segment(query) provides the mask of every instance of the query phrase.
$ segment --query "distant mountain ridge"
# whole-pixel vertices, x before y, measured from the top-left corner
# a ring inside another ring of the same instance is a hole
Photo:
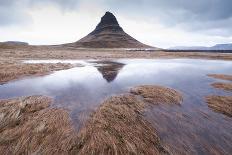
[[[232,50],[232,43],[228,43],[230,44],[216,44],[216,45],[211,47],[197,46],[182,46],[172,47],[168,49],[170,50]]]
[[[15,41],[7,41],[5,42],[0,42],[0,48],[8,48],[6,49],[11,48],[9,49],[14,48],[22,48],[29,47],[29,44],[27,42]]]
[[[5,42],[0,42],[0,45],[10,45],[8,46],[13,45],[30,45],[26,42],[16,41],[7,41]]]

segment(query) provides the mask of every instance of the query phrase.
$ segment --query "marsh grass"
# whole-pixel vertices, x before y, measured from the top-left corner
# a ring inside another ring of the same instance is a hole
[[[68,113],[66,110],[54,108],[49,108],[52,101],[52,98],[41,96],[34,96],[26,97],[4,100],[0,100],[0,119],[1,123],[0,130],[0,153],[3,154],[83,154],[169,154],[169,153],[162,144],[155,128],[150,122],[145,119],[144,112],[147,107],[147,105],[153,103],[154,105],[158,103],[171,104],[171,103],[176,104],[182,100],[180,94],[172,89],[159,86],[141,86],[134,89],[141,89],[145,92],[151,92],[153,95],[148,96],[154,101],[149,103],[144,100],[147,98],[141,99],[141,94],[134,94],[128,93],[121,95],[111,97],[105,100],[92,115],[78,133],[73,127]],[[157,96],[155,92],[163,92]],[[161,95],[166,95],[163,97],[158,97]]]
[[[209,107],[213,109],[214,111],[219,112],[228,116],[232,117],[232,96],[224,96],[210,95],[212,96],[207,96],[206,98],[206,102],[207,102]]]
[[[73,67],[71,64],[64,64],[60,63],[52,64],[26,64],[18,62],[4,62],[0,63],[0,84],[2,84],[12,80],[18,79],[26,76],[39,75],[43,75],[48,73],[52,71],[56,71],[66,69]]]

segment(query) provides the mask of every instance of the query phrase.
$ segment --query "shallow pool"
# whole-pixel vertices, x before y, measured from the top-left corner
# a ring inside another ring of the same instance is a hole
[[[186,153],[196,154],[211,154],[212,148],[216,148],[221,153],[226,154],[232,151],[232,119],[222,114],[217,113],[208,108],[204,100],[205,96],[214,94],[219,95],[232,95],[231,93],[212,88],[210,84],[218,80],[208,77],[207,74],[232,74],[232,61],[192,59],[120,59],[112,61],[80,60],[70,62],[73,63],[81,63],[84,67],[76,67],[71,69],[55,72],[49,75],[30,78],[26,78],[0,85],[0,98],[8,98],[32,95],[46,95],[54,97],[53,107],[61,107],[68,110],[75,126],[79,129],[88,118],[91,113],[100,105],[103,100],[110,96],[127,92],[131,87],[139,85],[150,84],[160,85],[173,88],[179,91],[183,94],[184,100],[181,106],[159,105],[151,107],[146,111],[145,116],[155,126],[159,133],[162,140],[168,148],[177,152],[181,149],[192,150]],[[53,60],[32,60],[24,63],[58,63],[56,62],[66,63],[71,61]]]

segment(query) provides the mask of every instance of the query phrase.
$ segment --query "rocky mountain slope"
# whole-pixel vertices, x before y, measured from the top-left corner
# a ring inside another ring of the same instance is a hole
[[[146,45],[138,41],[126,33],[124,31],[120,26],[116,18],[112,13],[108,12],[106,12],[104,16],[101,19],[100,23],[96,26],[95,30],[83,38],[78,41],[73,43],[65,44],[64,46],[74,47],[93,48],[151,48],[151,46]]]

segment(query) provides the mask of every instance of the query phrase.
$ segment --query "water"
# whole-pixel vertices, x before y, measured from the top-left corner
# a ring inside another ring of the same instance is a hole
[[[60,60],[43,60],[42,63],[55,63],[59,62],[64,63],[81,63],[85,67],[76,67],[71,69],[55,72],[49,75],[39,77],[27,78],[2,85],[0,85],[0,98],[8,98],[32,95],[46,95],[54,97],[53,107],[60,107],[68,110],[75,126],[79,129],[88,118],[91,113],[99,106],[104,99],[110,96],[126,92],[133,86],[148,84],[154,84],[174,88],[182,93],[184,100],[181,106],[159,105],[151,107],[146,111],[145,116],[156,128],[165,146],[176,152],[186,150],[190,151],[185,153],[198,154],[212,154],[217,151],[222,154],[229,154],[232,150],[232,119],[219,113],[217,113],[208,108],[203,98],[208,95],[232,95],[232,93],[212,88],[210,84],[219,80],[205,76],[208,74],[232,74],[232,61],[189,59],[158,59],[154,60],[142,59],[120,59],[111,62],[107,61],[104,62],[91,60],[87,61],[77,60],[78,61]],[[41,63],[41,60],[25,61],[25,63]]]

